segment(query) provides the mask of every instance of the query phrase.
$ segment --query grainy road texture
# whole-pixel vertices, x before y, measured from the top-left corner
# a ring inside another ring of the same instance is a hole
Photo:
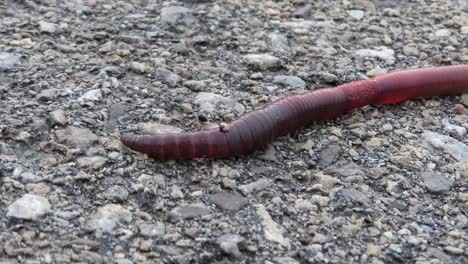
[[[156,161],[124,148],[118,138],[123,133],[157,133],[198,130],[218,125],[285,95],[366,79],[387,72],[403,69],[468,63],[468,8],[465,1],[369,1],[229,1],[83,0],[69,1],[47,0],[0,0],[0,263],[323,263],[468,263],[468,96],[418,100],[390,106],[369,106],[327,122],[314,124],[298,132],[280,138],[265,149],[244,157],[226,160]]]

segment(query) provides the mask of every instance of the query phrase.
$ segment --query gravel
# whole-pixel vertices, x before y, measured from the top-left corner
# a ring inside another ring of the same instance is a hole
[[[468,63],[468,7],[464,1],[366,1],[213,1],[207,0],[139,1],[90,0],[82,1],[26,1],[0,0],[0,246],[0,263],[363,263],[468,263],[467,213],[468,195],[468,95],[415,100],[396,105],[368,106],[330,121],[314,124],[276,140],[273,144],[248,156],[225,160],[157,161],[124,148],[118,138],[123,133],[151,133],[191,131],[213,127],[289,94],[330,87],[400,69]]]

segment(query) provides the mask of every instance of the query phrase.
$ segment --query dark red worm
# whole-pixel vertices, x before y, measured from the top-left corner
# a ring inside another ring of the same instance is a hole
[[[389,104],[401,102],[410,99],[426,97],[457,95],[468,92],[468,65],[460,65],[435,68],[416,69],[385,74],[372,79],[353,82],[334,87],[288,96],[275,101],[258,110],[243,114],[228,125],[224,124],[220,129],[214,129],[203,131],[171,134],[149,135],[123,135],[120,140],[129,148],[146,154],[157,159],[170,160],[201,158],[225,158],[247,154],[270,143],[276,138],[286,134],[315,121],[331,119],[341,114],[369,104]]]

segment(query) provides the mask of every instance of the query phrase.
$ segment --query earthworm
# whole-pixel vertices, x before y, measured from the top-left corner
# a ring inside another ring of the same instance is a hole
[[[134,135],[128,134],[121,137],[122,143],[131,149],[147,154],[151,157],[163,160],[172,160],[202,158],[227,158],[247,154],[270,143],[276,138],[313,122],[331,119],[343,113],[371,104],[390,104],[402,102],[406,100],[425,97],[457,95],[468,92],[468,65],[460,65],[431,68],[415,69],[384,74],[368,80],[361,80],[341,85],[334,88],[327,88],[288,96],[277,100],[257,110],[242,115],[229,124],[223,124],[220,128],[202,131],[153,135]]]

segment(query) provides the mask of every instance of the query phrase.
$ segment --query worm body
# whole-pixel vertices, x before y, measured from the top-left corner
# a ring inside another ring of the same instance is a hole
[[[358,81],[334,87],[288,96],[275,101],[257,110],[243,114],[228,125],[222,128],[195,132],[153,135],[123,135],[120,140],[129,148],[149,155],[154,158],[165,160],[169,159],[218,158],[225,158],[247,154],[270,143],[276,138],[298,129],[315,121],[327,120],[360,107],[371,104],[390,104],[416,98],[438,96],[456,95],[468,92],[468,65],[460,65],[435,68],[427,68],[389,73],[367,80]]]

